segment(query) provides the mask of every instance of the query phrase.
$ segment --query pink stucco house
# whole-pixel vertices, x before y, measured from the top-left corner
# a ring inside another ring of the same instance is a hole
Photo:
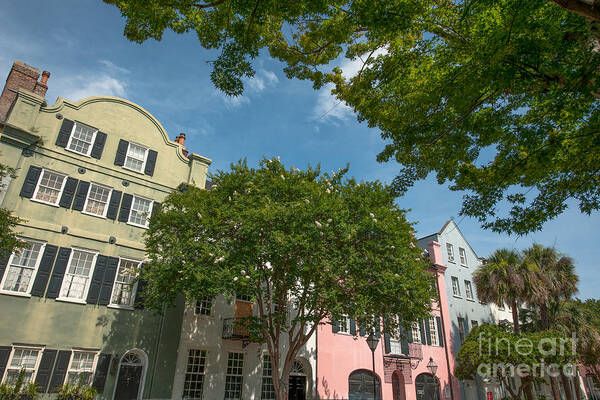
[[[375,351],[376,400],[460,400],[460,394],[456,380],[448,371],[453,371],[455,362],[447,344],[452,345],[449,325],[447,321],[448,311],[444,276],[445,268],[442,263],[440,244],[431,241],[428,247],[432,273],[436,275],[440,304],[433,303],[431,318],[415,323],[407,338],[396,338],[384,333]],[[372,400],[374,397],[372,373],[372,354],[366,342],[366,332],[362,332],[354,320],[345,318],[333,324],[326,324],[319,327],[317,333],[317,362],[316,375],[318,399],[331,399]],[[431,361],[436,367],[434,376],[428,366]]]

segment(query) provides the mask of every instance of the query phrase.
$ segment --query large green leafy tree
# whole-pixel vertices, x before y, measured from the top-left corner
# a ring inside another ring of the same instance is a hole
[[[390,188],[376,182],[359,182],[344,178],[345,170],[329,175],[312,168],[302,171],[293,167],[287,170],[278,160],[263,159],[257,169],[249,168],[244,161],[232,165],[230,171],[218,171],[212,178],[212,191],[187,187],[170,195],[163,204],[162,211],[152,217],[146,240],[147,251],[151,261],[141,274],[148,282],[144,297],[146,303],[159,308],[166,302],[173,302],[182,292],[189,301],[204,296],[249,294],[256,305],[253,317],[238,321],[254,340],[265,344],[273,364],[273,381],[278,400],[287,399],[289,372],[298,353],[320,324],[348,316],[367,329],[397,331],[399,321],[415,321],[427,316],[434,293],[433,279],[415,241],[411,226],[395,203]],[[399,315],[400,319],[386,318],[385,328],[375,316]]]
[[[15,249],[23,245],[22,241],[18,240],[14,230],[21,220],[21,219],[13,215],[10,211],[0,207],[0,256],[4,256],[11,253]],[[10,176],[14,176],[15,171],[7,166],[0,164],[0,191],[4,189],[4,179]]]
[[[287,76],[312,80],[316,89],[332,83],[335,95],[355,109],[358,118],[379,129],[387,144],[378,157],[379,161],[395,160],[402,165],[394,184],[398,193],[408,189],[415,181],[434,173],[440,183],[450,182],[451,189],[465,192],[461,214],[478,218],[485,228],[521,234],[540,228],[544,222],[562,213],[570,200],[577,202],[581,211],[588,214],[600,207],[599,65],[600,54],[599,6],[589,0],[436,0],[307,0],[291,1],[269,0],[240,1],[226,0],[104,0],[118,7],[126,19],[125,34],[132,41],[160,40],[164,31],[195,32],[203,48],[221,50],[213,61],[212,82],[229,96],[242,94],[244,78],[253,77],[252,61],[263,48],[285,63]],[[360,63],[360,72],[353,76],[343,75],[339,68],[330,68],[343,57]]]

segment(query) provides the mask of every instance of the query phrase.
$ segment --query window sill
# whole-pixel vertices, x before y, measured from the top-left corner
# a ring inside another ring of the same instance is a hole
[[[148,226],[146,225],[142,225],[129,222],[127,222],[127,224],[132,226],[144,229],[148,229]]]
[[[453,295],[454,298],[462,299],[462,296],[457,295]]]
[[[355,336],[353,335],[352,334],[348,332],[343,332],[339,331],[334,333],[335,334],[349,336]]]
[[[87,302],[83,300],[77,299],[67,298],[61,297],[57,297],[55,300],[57,301],[73,303],[85,305]]]
[[[137,173],[142,175],[146,175],[145,174],[143,170],[145,167],[145,165],[143,166],[141,171],[136,170],[132,168],[128,167],[124,165],[121,167],[129,171]]]
[[[90,150],[89,154],[85,154],[68,148],[68,147],[69,146],[65,147],[65,150],[75,154],[89,158],[91,158],[91,150],[93,146],[93,141],[90,145]]]
[[[107,219],[106,215],[99,215],[84,211],[82,211],[82,215],[83,214],[94,217],[102,219]]]
[[[107,305],[107,308],[117,309],[133,311],[136,309],[132,306],[128,306],[122,305],[111,304]]]
[[[466,264],[461,263],[461,266],[467,268],[468,268],[468,265]]]
[[[37,199],[36,199],[32,197],[31,200],[32,201],[34,202],[43,204],[48,205],[59,208],[61,207],[57,204],[52,203],[45,201]],[[59,199],[62,195],[62,192],[61,195],[60,194]]]
[[[30,298],[31,296],[31,295],[27,293],[15,292],[4,290],[0,290],[0,294],[10,295],[12,296]]]
[[[471,302],[475,302],[475,300],[471,298],[466,298],[466,300]]]

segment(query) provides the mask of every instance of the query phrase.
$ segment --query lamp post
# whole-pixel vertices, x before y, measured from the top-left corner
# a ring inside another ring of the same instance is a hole
[[[367,343],[372,353],[372,369],[373,377],[372,375],[373,383],[373,392],[374,396],[373,400],[377,400],[376,385],[375,363],[374,354],[379,342],[379,339],[373,334],[375,333],[370,333],[366,340]]]
[[[438,399],[439,393],[439,383],[437,379],[436,374],[438,367],[438,366],[434,361],[432,357],[430,357],[430,359],[426,367],[430,372],[432,375],[434,379],[436,392]]]

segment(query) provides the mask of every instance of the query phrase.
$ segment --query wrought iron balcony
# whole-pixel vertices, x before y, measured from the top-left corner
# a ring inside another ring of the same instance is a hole
[[[223,327],[222,338],[224,339],[245,340],[249,340],[250,337],[249,332],[247,325],[248,321],[243,319],[235,318],[224,318],[223,321]]]

